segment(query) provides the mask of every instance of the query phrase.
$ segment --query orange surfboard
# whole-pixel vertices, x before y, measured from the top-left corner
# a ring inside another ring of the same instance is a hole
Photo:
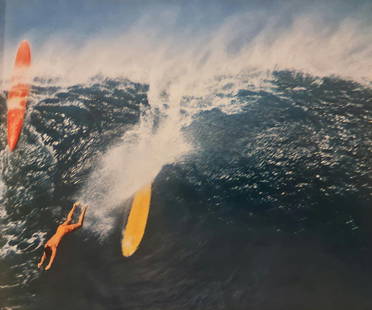
[[[29,69],[31,65],[31,50],[28,41],[22,41],[19,46],[16,57],[13,72],[11,83],[11,87],[8,94],[7,101],[7,139],[10,152],[15,149],[22,130],[26,106],[30,88],[28,78]]]
[[[136,251],[143,237],[145,230],[150,207],[151,197],[151,184],[145,186],[140,190],[136,193],[132,203],[130,212],[128,218],[127,223],[123,232],[123,236],[121,244],[122,252],[123,256],[129,257]]]

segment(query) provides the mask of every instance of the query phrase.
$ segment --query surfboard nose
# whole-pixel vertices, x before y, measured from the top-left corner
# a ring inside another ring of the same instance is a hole
[[[24,117],[24,111],[20,109],[16,109],[18,110],[12,110],[8,111],[7,118],[7,137],[8,145],[9,149],[11,152],[16,148],[20,134],[22,129]]]
[[[25,67],[30,66],[31,62],[31,52],[30,45],[27,40],[23,40],[20,44],[17,53],[15,63],[15,67]]]

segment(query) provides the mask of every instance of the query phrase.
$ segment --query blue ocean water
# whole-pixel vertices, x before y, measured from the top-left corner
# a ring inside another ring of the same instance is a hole
[[[198,113],[182,133],[194,144],[194,150],[173,163],[164,166],[154,180],[152,204],[148,228],[138,253],[128,260],[121,257],[119,244],[127,202],[122,202],[113,210],[116,219],[106,238],[100,239],[89,227],[66,238],[61,245],[55,265],[50,272],[36,272],[36,263],[42,251],[42,241],[51,234],[94,169],[98,152],[104,152],[128,130],[140,120],[140,106],[148,107],[146,96],[148,86],[120,79],[99,78],[88,86],[78,85],[62,88],[48,84],[33,88],[34,96],[46,94],[45,99],[33,102],[18,150],[14,154],[2,153],[3,195],[1,200],[7,215],[2,218],[2,299],[7,307],[21,306],[26,309],[72,308],[77,309],[136,309],[144,306],[153,309],[229,308],[244,309],[306,309],[316,307],[367,309],[371,301],[369,293],[370,251],[369,207],[371,202],[370,150],[371,90],[354,82],[335,78],[317,78],[291,71],[278,71],[273,74],[271,91],[240,90],[229,100],[240,102],[241,112],[225,113],[216,108]],[[5,126],[1,125],[4,142]]]
[[[0,309],[239,309],[266,310],[349,309],[372,310],[371,275],[372,130],[371,49],[370,3],[341,1],[308,3],[293,1],[284,4],[280,1],[161,1],[155,5],[145,1],[108,2],[70,1],[53,4],[39,0],[20,7],[20,1],[0,1],[0,8],[6,9],[5,29],[0,27],[0,53],[3,32],[5,37],[2,93],[0,106]],[[6,97],[13,54],[18,39],[30,39],[33,55],[33,73],[27,113],[22,135],[16,151],[10,154],[6,148]],[[136,190],[149,182],[153,183],[151,209],[145,236],[137,252],[130,258],[121,257],[120,243],[132,197]],[[44,245],[77,199],[89,205],[84,227],[62,240],[54,266],[47,273],[36,269]],[[11,24],[13,16],[23,16],[22,23]]]

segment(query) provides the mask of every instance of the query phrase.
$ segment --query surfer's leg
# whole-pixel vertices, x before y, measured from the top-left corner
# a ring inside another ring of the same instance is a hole
[[[44,247],[44,251],[39,263],[38,264],[38,268],[41,268],[44,262],[48,255],[49,256],[52,252],[51,247],[47,245]]]
[[[56,247],[52,247],[54,248],[51,248],[52,253],[51,256],[49,263],[46,267],[45,270],[49,270],[51,267],[55,259],[56,255],[56,249],[57,251]]]
[[[47,255],[46,256],[46,252],[45,249],[44,249],[42,257],[41,257],[40,261],[37,266],[39,267],[37,268],[41,268],[41,267],[43,264],[45,260]]]

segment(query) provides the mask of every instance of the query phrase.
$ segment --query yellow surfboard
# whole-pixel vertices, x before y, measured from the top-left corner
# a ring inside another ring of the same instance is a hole
[[[143,237],[146,226],[149,210],[151,198],[151,184],[145,186],[135,194],[131,207],[126,226],[123,231],[123,235],[121,244],[122,252],[123,256],[128,257],[132,255],[137,249]]]

